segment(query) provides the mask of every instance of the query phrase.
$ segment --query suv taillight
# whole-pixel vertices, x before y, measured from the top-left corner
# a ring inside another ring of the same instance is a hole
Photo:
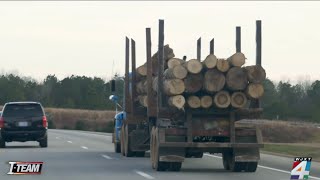
[[[0,117],[0,128],[4,128],[4,118],[2,117]]]
[[[48,124],[46,116],[43,116],[42,120],[43,126],[44,127],[48,127]]]

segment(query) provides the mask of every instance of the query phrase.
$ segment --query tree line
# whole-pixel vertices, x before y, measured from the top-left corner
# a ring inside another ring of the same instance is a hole
[[[39,82],[29,78],[22,77],[12,74],[0,75],[0,105],[10,101],[36,101],[40,102],[46,107],[69,108],[100,110],[114,110],[115,106],[109,99],[111,92],[111,82],[102,79],[98,77],[75,76],[73,75],[60,80],[54,75],[48,75],[43,81]],[[310,83],[304,82],[295,84],[285,81],[280,81],[278,84],[268,79],[264,81],[265,92],[261,104],[264,109],[264,117],[270,119],[293,120],[303,120],[307,121],[320,122],[320,81],[317,80]],[[123,78],[115,74],[114,78],[116,81],[116,94],[119,96],[120,104],[122,104],[123,90]]]

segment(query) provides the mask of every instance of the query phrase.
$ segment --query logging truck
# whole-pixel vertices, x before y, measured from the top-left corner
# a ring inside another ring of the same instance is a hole
[[[262,82],[266,77],[265,71],[261,66],[261,21],[256,21],[256,38],[257,48],[256,65],[243,67],[246,58],[241,52],[240,27],[236,27],[236,52],[228,58],[217,58],[214,54],[214,38],[210,43],[210,53],[205,59],[201,61],[201,38],[197,43],[197,58],[188,60],[176,58],[169,45],[164,45],[164,21],[159,19],[159,33],[158,52],[151,56],[151,29],[146,27],[146,56],[147,62],[143,65],[136,68],[135,40],[131,39],[131,74],[129,78],[129,39],[126,38],[125,62],[124,111],[127,113],[120,132],[121,154],[128,157],[133,156],[142,157],[149,149],[152,168],[158,171],[179,171],[185,158],[201,158],[206,153],[222,153],[223,166],[226,170],[235,171],[255,172],[260,158],[259,148],[263,147],[261,132],[256,127],[239,125],[236,122],[242,119],[258,119],[262,113],[260,106],[260,98],[263,94]]]

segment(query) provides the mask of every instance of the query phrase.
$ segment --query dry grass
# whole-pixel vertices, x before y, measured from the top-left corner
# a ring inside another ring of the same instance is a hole
[[[89,110],[69,109],[47,108],[45,110],[48,117],[53,123],[56,129],[77,129],[77,125],[78,127],[81,121],[81,123],[83,127],[79,127],[83,130],[96,131],[96,130],[101,131],[103,131],[103,128],[107,126],[111,123],[116,112],[112,111],[103,111]]]
[[[298,122],[279,121],[263,120],[256,120],[252,121],[245,121],[243,122],[253,124],[255,125],[261,129],[263,137],[263,141],[265,142],[280,143],[320,143],[320,128],[318,128],[319,125],[317,124]]]

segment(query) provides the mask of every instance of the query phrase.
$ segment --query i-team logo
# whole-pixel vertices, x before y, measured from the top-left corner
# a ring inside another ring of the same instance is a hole
[[[43,163],[44,162],[9,162],[10,165],[10,169],[8,173],[6,174],[11,175],[16,175],[33,174],[41,174]]]
[[[293,167],[291,173],[291,180],[306,180],[310,177],[309,176],[311,165],[312,157],[296,157],[295,159],[294,157]]]

